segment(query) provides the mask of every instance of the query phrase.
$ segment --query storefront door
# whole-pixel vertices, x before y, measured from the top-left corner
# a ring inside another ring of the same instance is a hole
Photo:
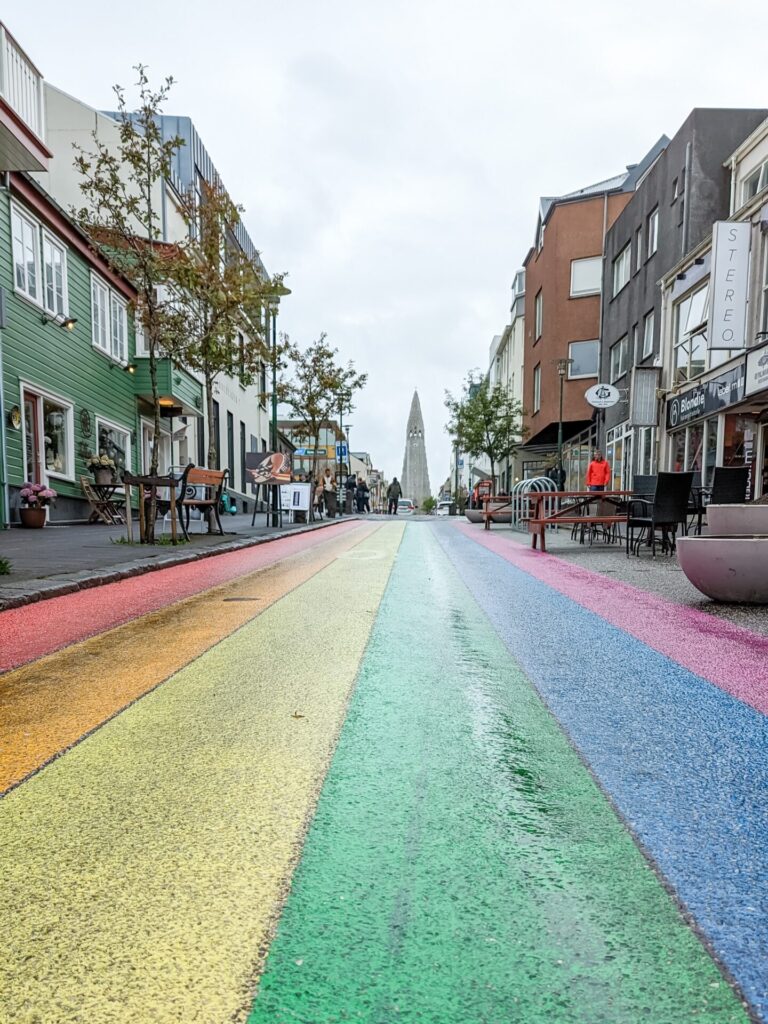
[[[35,483],[43,483],[43,466],[40,427],[40,399],[38,395],[25,391],[23,396],[24,412],[24,435],[26,480]]]
[[[747,491],[747,500],[753,498],[755,494],[755,480],[757,469],[757,444],[759,424],[753,416],[744,416],[735,413],[726,415],[723,454],[723,466],[740,466],[745,465],[750,468]]]

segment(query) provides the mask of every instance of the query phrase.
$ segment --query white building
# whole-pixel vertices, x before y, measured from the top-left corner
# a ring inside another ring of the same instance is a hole
[[[54,155],[49,171],[35,175],[47,192],[66,210],[86,205],[80,187],[80,174],[74,165],[76,144],[87,153],[94,149],[94,135],[109,148],[117,147],[119,140],[119,123],[108,113],[98,111],[79,100],[46,83],[45,88],[47,143]],[[267,450],[269,434],[266,366],[262,366],[259,381],[248,387],[242,385],[237,376],[221,375],[214,384],[214,415],[212,427],[217,455],[217,468],[228,468],[228,489],[242,507],[254,499],[246,492],[245,459],[246,452]],[[163,242],[171,243],[184,240],[192,229],[182,211],[187,197],[199,192],[201,180],[212,183],[220,178],[189,118],[162,117],[162,130],[166,137],[180,136],[186,141],[175,157],[170,180],[158,183],[155,192]],[[172,465],[183,466],[190,461],[205,465],[208,446],[203,411],[206,405],[204,396],[201,410],[184,409],[185,415],[175,420],[163,422],[160,452],[160,471],[165,473]],[[241,222],[236,233],[238,244],[266,276],[256,249]],[[147,470],[153,435],[152,424],[148,418],[142,420],[143,469]],[[137,331],[137,360],[148,357]],[[248,341],[244,325],[243,340]]]

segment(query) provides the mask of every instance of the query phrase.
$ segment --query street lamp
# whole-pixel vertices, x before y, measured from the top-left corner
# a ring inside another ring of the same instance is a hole
[[[276,325],[280,299],[292,293],[280,280],[273,283],[267,296],[265,305],[267,342],[269,340],[270,320],[271,318],[271,350],[272,364],[271,383],[272,387],[271,404],[271,422],[270,426],[271,442],[271,450],[275,453],[278,449],[277,413],[277,336]],[[276,527],[278,523],[278,516],[273,493],[272,510],[272,526]]]
[[[564,382],[570,366],[575,361],[570,358],[559,358],[556,362],[559,379],[559,410],[558,433],[558,470],[559,474],[558,489],[562,489],[563,482],[563,396]]]

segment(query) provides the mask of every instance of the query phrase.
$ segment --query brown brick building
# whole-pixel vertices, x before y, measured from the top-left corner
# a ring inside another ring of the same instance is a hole
[[[638,182],[658,156],[655,146],[640,164],[630,166],[623,174],[561,197],[541,199],[535,244],[525,259],[526,279],[524,363],[524,394],[525,422],[528,432],[525,445],[520,449],[526,475],[536,475],[537,468],[543,470],[556,458],[559,414],[558,359],[573,359],[564,382],[563,409],[564,465],[567,473],[566,487],[581,485],[594,432],[593,411],[584,398],[584,391],[598,381],[600,362],[601,290],[605,233],[626,206]]]

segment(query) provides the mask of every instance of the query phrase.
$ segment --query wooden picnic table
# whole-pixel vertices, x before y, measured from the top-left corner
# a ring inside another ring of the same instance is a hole
[[[541,551],[546,552],[546,530],[548,526],[570,525],[574,526],[611,525],[626,522],[626,513],[610,515],[589,513],[589,504],[606,499],[609,503],[618,504],[635,496],[635,491],[623,490],[581,491],[534,491],[524,492],[522,496],[530,500],[533,506],[531,515],[525,517],[532,537],[532,547],[535,551],[539,538]],[[545,502],[553,502],[555,507],[545,513],[543,506]]]

